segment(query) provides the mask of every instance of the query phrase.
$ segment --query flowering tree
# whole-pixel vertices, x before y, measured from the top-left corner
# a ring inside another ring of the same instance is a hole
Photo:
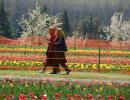
[[[20,24],[23,31],[22,32],[22,37],[33,36],[46,36],[48,28],[52,26],[57,26],[63,24],[59,22],[58,21],[58,17],[56,16],[50,17],[52,16],[50,16],[46,13],[41,12],[41,9],[39,5],[37,4],[36,3],[36,8],[28,12],[28,16],[26,18],[24,14],[23,16],[19,23]]]
[[[115,12],[111,19],[111,25],[105,28],[105,30],[108,34],[109,32],[109,38],[110,40],[110,36],[113,40],[129,40],[130,38],[130,20],[127,21],[123,20],[123,14],[125,13],[121,12]]]

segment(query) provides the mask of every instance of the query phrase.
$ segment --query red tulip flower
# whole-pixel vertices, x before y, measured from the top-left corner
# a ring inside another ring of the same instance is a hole
[[[60,98],[61,94],[59,93],[55,93],[55,98],[58,99]]]
[[[97,96],[98,100],[104,100],[104,98],[100,95]]]
[[[6,100],[12,100],[13,97],[14,99],[14,95],[8,95],[10,96],[6,96]]]
[[[35,98],[34,94],[31,92],[30,91],[29,95],[31,98],[31,100],[34,100]]]
[[[67,98],[71,97],[71,94],[67,94]]]
[[[79,95],[75,95],[75,99],[76,98],[79,100],[83,100],[83,98]]]
[[[109,96],[107,96],[107,100],[113,100],[113,96],[111,95]]]
[[[92,99],[93,98],[91,94],[86,94],[86,98],[88,99]]]
[[[74,100],[74,98],[70,97],[69,96],[67,100]]]
[[[125,97],[121,96],[120,95],[119,100],[124,100],[124,98]]]
[[[18,98],[18,100],[26,100],[26,96],[22,94],[20,94]]]
[[[44,96],[40,96],[40,100],[47,100],[46,96],[42,95]]]

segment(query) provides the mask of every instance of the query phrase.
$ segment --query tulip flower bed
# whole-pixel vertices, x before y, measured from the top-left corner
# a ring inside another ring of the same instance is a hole
[[[46,79],[40,80],[42,79],[36,80],[30,79],[21,79],[13,80],[6,77],[5,79],[0,80],[0,100],[130,100],[130,94],[129,96],[130,90],[130,85],[127,83],[119,83],[115,81],[111,82],[95,81],[88,82],[84,81],[79,81],[63,80],[55,81],[57,80]]]
[[[26,54],[24,53],[29,54],[42,54],[46,52],[46,47],[44,46],[12,46],[4,45],[0,45],[0,53],[22,53]],[[86,56],[90,55],[95,56],[99,54],[99,50],[97,49],[88,48],[86,49],[78,49],[77,47],[76,51],[74,48],[72,48],[68,50],[67,54],[70,55],[76,55],[74,54],[79,55]],[[101,51],[101,55],[104,56],[114,56],[129,57],[130,55],[130,51],[128,50],[114,50],[106,49],[102,49]]]
[[[9,70],[9,69],[12,70],[40,70],[42,68],[43,64],[43,62],[39,61],[17,61],[13,60],[15,61],[0,61],[0,69]],[[70,69],[78,71],[98,71],[99,69],[99,64],[82,63],[67,63],[67,65]],[[105,64],[100,64],[100,70],[106,72],[115,71],[119,71],[125,73],[129,73],[130,71],[130,65],[125,65],[121,64],[123,65],[118,64],[120,65]]]
[[[40,55],[36,54],[38,55],[12,55],[2,56],[1,54],[0,59],[2,61],[37,61],[42,62],[46,59],[45,55]],[[98,57],[88,56],[76,56],[78,57],[74,56],[68,56],[67,54],[66,58],[67,56],[67,61],[71,63],[87,63],[85,62],[89,63],[98,64]],[[127,64],[130,64],[130,59],[126,58],[114,57],[101,57],[100,62],[102,64],[125,64],[123,65]]]
[[[43,66],[43,62],[44,62],[46,58],[45,57],[46,47],[40,46],[14,46],[4,45],[0,45],[0,55],[1,53],[0,60],[0,69],[4,69],[19,70],[39,70]],[[73,48],[70,48],[67,53],[66,58],[67,56],[68,66],[68,67],[74,70],[83,71],[98,71],[99,69],[99,50],[97,49],[89,49],[91,48],[83,49],[78,49],[74,50]],[[130,73],[130,51],[126,50],[115,50],[105,49],[101,49],[100,64],[100,71],[120,71],[124,73]],[[7,56],[6,54],[7,52]]]

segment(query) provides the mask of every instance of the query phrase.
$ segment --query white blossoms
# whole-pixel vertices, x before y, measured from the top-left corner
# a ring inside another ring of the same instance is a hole
[[[40,6],[37,4],[36,3],[36,8],[32,10],[31,9],[28,13],[28,16],[26,16],[26,19],[24,14],[21,20],[20,23],[20,24],[22,28],[23,31],[22,32],[23,34],[22,35],[23,37],[30,36],[45,36],[47,33],[48,27],[52,26],[56,26],[55,27],[62,24],[63,23],[58,22],[58,17],[56,16],[50,17],[52,16],[50,16],[46,13],[42,13],[41,10]]]
[[[130,38],[130,20],[127,21],[123,20],[123,16],[124,12],[115,12],[111,19],[111,25],[105,28],[105,31],[109,33],[110,37],[114,38],[112,39],[115,40],[129,40]]]

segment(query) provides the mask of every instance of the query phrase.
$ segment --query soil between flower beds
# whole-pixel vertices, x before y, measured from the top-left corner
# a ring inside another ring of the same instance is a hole
[[[89,81],[75,80],[61,79],[55,80],[57,79],[53,79],[45,78],[47,79],[33,78],[13,78],[15,79],[8,77],[2,77],[0,81],[0,100],[6,99],[11,100],[57,100],[73,100],[72,98],[74,98],[74,100],[92,100],[91,98],[98,100],[102,100],[100,98],[104,99],[105,100],[129,100],[130,98],[130,94],[129,96],[130,90],[130,84],[128,83],[124,83],[122,82],[120,83],[116,81],[111,81],[113,82],[107,81],[109,82],[103,81]],[[72,99],[69,99],[70,98]]]

